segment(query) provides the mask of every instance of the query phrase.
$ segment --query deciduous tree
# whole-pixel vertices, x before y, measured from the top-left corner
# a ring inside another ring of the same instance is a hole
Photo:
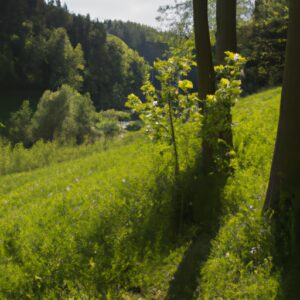
[[[278,131],[267,197],[265,204],[265,209],[271,209],[274,213],[272,218],[273,222],[273,230],[275,238],[275,262],[283,268],[283,281],[284,299],[298,299],[300,291],[299,279],[300,269],[300,261],[299,257],[300,245],[300,145],[299,122],[300,108],[299,93],[300,79],[299,75],[300,65],[300,41],[299,37],[300,23],[300,1],[296,0],[290,0],[290,16],[288,34],[288,40],[286,54],[286,62],[282,95]]]

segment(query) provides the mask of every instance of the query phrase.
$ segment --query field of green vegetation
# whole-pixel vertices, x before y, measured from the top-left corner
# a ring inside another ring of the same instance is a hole
[[[0,154],[0,299],[164,299],[168,293],[169,286],[196,230],[196,224],[185,229],[180,239],[171,236],[172,192],[173,179],[171,156],[162,153],[160,146],[150,143],[139,133],[131,133],[117,138],[104,148],[102,142],[76,147],[69,147],[39,143],[29,150],[18,147],[13,149],[1,144]],[[276,273],[272,273],[272,260],[270,255],[271,239],[269,227],[261,221],[260,216],[268,180],[278,118],[280,89],[276,88],[242,99],[233,110],[235,149],[237,153],[234,161],[235,175],[228,179],[222,198],[222,225],[211,245],[209,258],[199,270],[200,283],[194,294],[196,299],[274,299],[278,289],[278,278]],[[197,179],[191,175],[193,166],[184,165],[180,171],[190,175],[185,176],[185,186],[194,187],[196,197]],[[194,142],[191,151],[191,160],[195,165],[200,143]]]

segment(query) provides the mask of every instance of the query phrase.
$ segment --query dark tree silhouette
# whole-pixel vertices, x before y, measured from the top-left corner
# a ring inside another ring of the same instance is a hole
[[[286,62],[282,95],[278,131],[269,185],[264,209],[272,209],[274,213],[272,218],[273,230],[275,241],[274,253],[275,261],[283,270],[283,287],[284,299],[299,299],[300,289],[299,281],[300,269],[300,260],[299,256],[300,246],[300,136],[299,132],[300,128],[300,105],[299,96],[300,78],[299,74],[300,66],[300,40],[299,36],[300,24],[300,0],[290,0],[290,14],[286,55]]]
[[[198,74],[198,80],[199,96],[201,100],[205,100],[207,95],[214,94],[215,90],[214,75],[215,77],[214,71],[212,57],[209,28],[208,19],[208,0],[193,0],[194,18],[195,43],[196,49],[196,55]],[[213,163],[212,158],[212,150],[209,141],[203,140],[203,167],[204,173],[208,173]],[[203,111],[205,115],[205,101],[203,101]]]
[[[216,56],[217,64],[224,64],[225,54],[226,51],[237,52],[237,35],[236,30],[237,0],[217,0],[217,23],[216,46]],[[224,140],[229,147],[233,147],[233,137],[231,127],[232,120],[231,109],[230,107],[226,107],[226,121],[229,125],[227,130],[220,132],[220,138]],[[224,152],[224,159],[228,158],[227,153],[227,147],[225,147]]]

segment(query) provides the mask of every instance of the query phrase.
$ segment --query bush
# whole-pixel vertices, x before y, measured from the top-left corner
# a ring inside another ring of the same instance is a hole
[[[121,122],[126,122],[130,121],[131,117],[130,113],[122,111],[118,111],[113,109],[108,109],[110,110],[103,111],[99,113],[99,119],[113,119],[117,120]]]
[[[31,120],[33,112],[32,111],[30,107],[30,104],[28,100],[25,100],[22,105],[20,109],[16,112],[12,113],[7,125],[7,133],[8,137],[13,144],[19,143],[20,142],[24,144],[25,145],[29,145],[32,138],[31,133]]]
[[[140,120],[135,120],[137,121],[132,121],[127,124],[126,129],[126,130],[131,131],[136,131],[140,130],[143,126],[143,122]]]
[[[34,141],[41,139],[45,141],[50,141],[56,139],[61,143],[65,143],[73,141],[79,144],[84,142],[85,138],[91,135],[93,124],[94,126],[95,109],[88,94],[82,95],[67,85],[63,85],[57,92],[46,91],[41,98],[32,120],[32,128]]]
[[[105,142],[109,139],[111,139],[120,133],[121,129],[120,125],[118,121],[114,119],[104,119],[100,122],[96,124],[96,128],[99,132],[102,137],[104,137]]]

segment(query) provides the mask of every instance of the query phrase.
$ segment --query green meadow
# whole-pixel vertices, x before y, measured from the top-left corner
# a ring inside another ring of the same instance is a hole
[[[141,133],[127,133],[109,142],[105,147],[101,141],[94,144],[74,147],[60,146],[53,143],[37,143],[30,150],[17,145],[14,149],[2,142],[0,150],[0,299],[162,299],[167,295],[170,284],[183,257],[184,252],[190,245],[196,225],[185,228],[180,238],[173,238],[171,227],[172,201],[171,197],[173,182],[171,155],[162,154],[160,146],[149,142]],[[234,127],[234,140],[236,155],[234,162],[235,174],[227,180],[222,197],[222,217],[221,227],[212,243],[208,260],[199,269],[200,283],[194,296],[201,295],[201,299],[273,299],[276,295],[278,284],[277,275],[272,273],[272,261],[268,259],[270,234],[267,224],[263,224],[259,217],[264,202],[273,150],[279,110],[280,88],[275,88],[240,100],[233,111]],[[192,170],[196,167],[199,142],[191,146],[191,165],[182,165],[181,172],[187,175],[184,184],[195,190],[193,198],[197,197],[197,178],[192,177]]]

